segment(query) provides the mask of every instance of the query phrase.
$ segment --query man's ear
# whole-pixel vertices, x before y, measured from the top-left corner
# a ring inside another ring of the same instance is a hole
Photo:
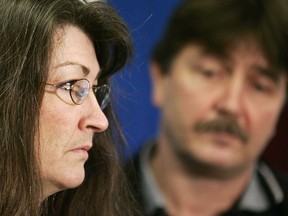
[[[150,75],[152,83],[152,102],[155,106],[159,108],[162,106],[164,98],[165,78],[166,77],[165,74],[163,74],[160,67],[157,63],[153,62],[150,65]]]

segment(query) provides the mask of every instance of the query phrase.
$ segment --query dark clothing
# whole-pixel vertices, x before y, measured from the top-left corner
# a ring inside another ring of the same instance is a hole
[[[226,212],[219,215],[223,216],[288,216],[288,179],[272,170],[267,164],[261,161],[255,172],[247,189],[237,203]],[[139,153],[125,168],[135,196],[143,209],[142,209],[146,216],[168,216],[166,212],[165,213],[164,202],[161,193],[156,183],[153,178],[154,178],[151,168],[148,162],[153,148],[154,144],[145,146],[144,150]]]

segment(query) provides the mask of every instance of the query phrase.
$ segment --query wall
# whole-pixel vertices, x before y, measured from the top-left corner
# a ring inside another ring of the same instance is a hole
[[[179,2],[179,0],[110,0],[109,2],[125,20],[130,28],[134,42],[135,50],[135,57],[132,65],[124,70],[121,74],[117,75],[113,84],[116,85],[116,91],[113,93],[116,94],[116,101],[119,112],[120,122],[128,142],[131,147],[132,153],[135,153],[143,143],[146,140],[153,137],[157,131],[158,113],[151,103],[150,98],[149,58],[151,50],[164,29],[166,21],[172,11]]]

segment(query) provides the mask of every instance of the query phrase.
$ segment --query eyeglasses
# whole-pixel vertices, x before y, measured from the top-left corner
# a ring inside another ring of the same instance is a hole
[[[67,94],[65,97],[65,91],[68,91],[71,99],[74,104],[78,105],[82,104],[87,97],[89,93],[89,92],[91,88],[93,92],[99,105],[102,110],[106,107],[110,100],[110,93],[111,91],[109,87],[105,84],[98,86],[91,86],[90,88],[90,82],[86,79],[79,79],[77,80],[73,80],[56,84],[52,84],[46,83],[46,84],[54,87],[58,90],[65,90],[63,91],[58,91],[57,94],[61,99],[69,103],[66,98],[67,98]]]

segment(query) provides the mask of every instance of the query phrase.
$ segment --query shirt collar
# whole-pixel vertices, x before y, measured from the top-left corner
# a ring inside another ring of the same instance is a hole
[[[159,208],[163,208],[164,210],[164,199],[160,190],[158,187],[152,171],[152,169],[149,162],[150,161],[150,157],[152,153],[152,149],[154,145],[154,144],[150,143],[145,146],[140,155],[140,169],[142,173],[141,186],[140,191],[141,189],[141,193],[143,196],[143,202],[145,213],[148,215],[150,215]]]

